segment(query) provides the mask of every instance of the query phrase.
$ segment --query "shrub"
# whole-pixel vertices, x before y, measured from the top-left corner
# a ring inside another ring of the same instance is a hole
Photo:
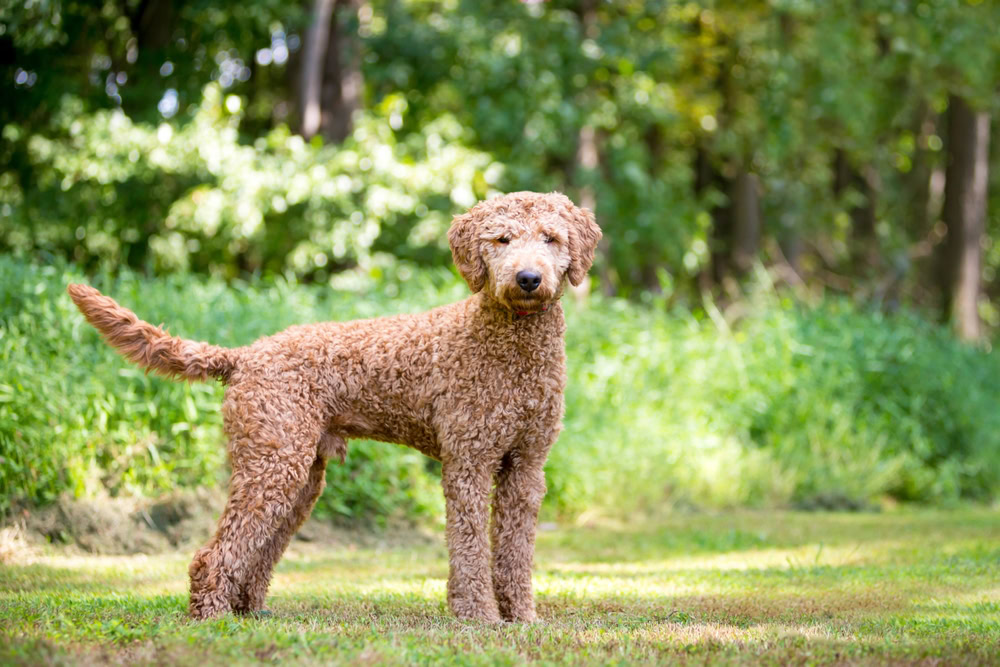
[[[569,376],[565,428],[549,459],[546,514],[570,517],[589,511],[622,513],[679,504],[705,507],[837,504],[863,505],[884,496],[930,503],[996,499],[1000,482],[1000,356],[957,342],[945,330],[906,313],[892,316],[861,310],[845,300],[806,306],[762,290],[748,302],[749,314],[730,330],[720,316],[599,298],[580,309],[567,299]],[[65,283],[85,279],[72,265],[40,266],[0,257],[0,503],[50,501],[61,493],[156,494],[178,486],[217,485],[225,475],[220,416],[221,385],[172,383],[142,373],[101,342],[65,296]],[[353,287],[303,286],[281,279],[230,283],[183,274],[148,280],[126,272],[87,279],[152,321],[167,323],[173,333],[226,345],[241,345],[297,322],[366,317],[423,309],[465,297],[466,287],[449,271],[414,271],[395,263],[392,274],[342,275],[337,284]],[[438,466],[410,449],[378,443],[354,442],[345,465],[331,464],[320,514],[369,520],[441,518]]]
[[[892,316],[862,310],[846,300],[832,300],[810,307],[761,289],[749,302],[749,314],[731,330],[720,317],[603,302],[569,325],[567,345],[572,366],[565,431],[550,460],[551,503],[571,513],[590,507],[648,508],[667,502],[701,506],[780,505],[858,507],[887,496],[906,501],[949,503],[963,499],[990,500],[1000,488],[1000,356],[957,342],[946,330],[907,312]]]
[[[444,266],[449,256],[443,235],[453,214],[492,194],[504,168],[487,154],[465,146],[466,130],[448,113],[424,124],[420,131],[399,138],[391,127],[391,119],[406,114],[406,101],[399,95],[387,95],[377,107],[359,114],[350,138],[339,146],[305,141],[283,125],[253,139],[241,135],[242,101],[213,83],[206,86],[189,122],[176,125],[135,122],[119,108],[86,113],[83,99],[63,96],[47,133],[32,134],[14,122],[3,127],[1,141],[23,144],[23,157],[31,164],[30,186],[13,170],[0,173],[0,251],[23,254],[46,252],[92,267],[101,263],[166,272],[187,270],[231,277],[256,271],[322,279],[341,269],[358,265],[367,268],[399,258]]]
[[[212,485],[224,480],[225,459],[220,412],[222,385],[174,382],[147,375],[106,346],[80,316],[65,294],[65,284],[88,279],[70,266],[40,267],[0,258],[0,491],[0,501],[6,505],[17,498],[46,503],[67,489],[80,497],[105,490],[112,494],[155,494],[180,486]],[[156,280],[142,280],[128,272],[115,279],[103,275],[88,280],[157,323],[166,322],[173,333],[226,345],[242,345],[296,322],[369,317],[394,310],[421,309],[449,293],[445,283],[459,287],[449,272],[421,273],[409,283],[403,299],[376,292],[367,295],[303,288],[282,280],[232,284],[180,275]],[[440,512],[440,495],[423,457],[410,449],[371,443],[353,443],[346,465],[330,465],[327,492],[319,508],[320,513],[359,517],[430,516]]]

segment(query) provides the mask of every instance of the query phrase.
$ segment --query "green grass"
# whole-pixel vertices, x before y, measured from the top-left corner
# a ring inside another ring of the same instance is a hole
[[[118,662],[226,664],[260,661],[314,663],[431,663],[445,660],[471,664],[716,662],[995,664],[1000,658],[1000,515],[994,510],[873,514],[739,513],[674,515],[656,521],[541,531],[534,577],[541,623],[493,627],[454,620],[445,607],[446,553],[438,544],[373,547],[296,545],[279,566],[268,603],[275,615],[262,620],[227,617],[208,622],[192,622],[185,617],[187,554],[121,557],[76,556],[54,553],[0,569],[0,662],[17,664]]]

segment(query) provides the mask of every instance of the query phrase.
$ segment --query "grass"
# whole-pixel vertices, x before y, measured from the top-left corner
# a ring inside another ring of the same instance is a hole
[[[346,544],[330,548],[297,543],[278,568],[269,602],[274,617],[259,620],[230,617],[199,623],[185,618],[187,554],[120,557],[76,556],[56,552],[0,569],[0,664],[69,664],[102,662],[231,664],[261,661],[311,663],[426,663],[444,661],[473,664],[547,663],[551,664],[696,662],[996,664],[1000,655],[1000,515],[987,509],[856,514],[763,513],[677,514],[651,522],[556,529],[539,533],[535,586],[542,623],[493,627],[454,620],[444,603],[447,558],[439,543],[362,548]]]

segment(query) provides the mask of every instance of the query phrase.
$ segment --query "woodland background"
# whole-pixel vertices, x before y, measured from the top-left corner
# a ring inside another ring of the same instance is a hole
[[[307,2],[199,0],[0,0],[0,512],[19,502],[45,503],[63,494],[157,494],[173,488],[218,484],[224,465],[216,386],[172,384],[144,376],[103,347],[62,294],[68,280],[89,280],[176,334],[235,346],[299,321],[368,316],[430,307],[465,295],[451,268],[445,233],[452,215],[499,191],[558,189],[595,210],[604,234],[588,298],[569,299],[571,377],[565,431],[549,465],[547,511],[552,517],[682,506],[784,505],[854,509],[904,502],[992,502],[1000,495],[1000,358],[992,346],[1000,321],[1000,142],[996,138],[1000,93],[1000,4],[988,0],[720,1],[311,0]],[[338,517],[440,517],[435,464],[392,446],[358,443],[344,466],[335,466],[319,512]]]

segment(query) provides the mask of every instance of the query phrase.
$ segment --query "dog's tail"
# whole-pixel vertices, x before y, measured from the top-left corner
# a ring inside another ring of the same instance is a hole
[[[164,330],[141,320],[132,312],[90,286],[72,283],[68,288],[69,295],[90,324],[100,332],[105,341],[128,359],[144,368],[168,377],[192,380],[207,380],[212,378],[228,380],[236,366],[237,355],[235,350],[183,339],[171,336]]]

